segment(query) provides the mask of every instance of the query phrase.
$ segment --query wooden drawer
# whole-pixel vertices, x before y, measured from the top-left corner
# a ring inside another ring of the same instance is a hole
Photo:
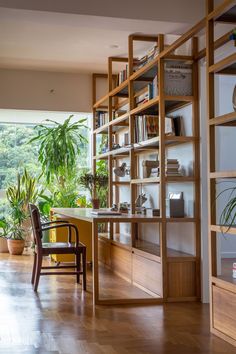
[[[162,295],[162,271],[161,264],[155,261],[154,261],[133,253],[132,255],[133,265],[133,282],[147,289],[156,294],[161,295]]]
[[[184,261],[183,262],[179,261],[173,262],[172,261],[168,263],[168,298],[179,298],[196,297],[196,261]]]
[[[98,260],[104,264],[108,266],[110,266],[111,262],[110,249],[110,243],[104,240],[100,239],[98,239]]]
[[[131,281],[131,269],[132,255],[131,251],[112,244],[111,245],[111,267],[113,271],[123,278],[129,281]]]
[[[236,316],[235,318],[236,310],[236,293],[223,289],[213,284],[212,288],[213,304],[212,303],[213,310],[212,308],[213,322],[213,328],[221,332],[231,338],[236,340]]]

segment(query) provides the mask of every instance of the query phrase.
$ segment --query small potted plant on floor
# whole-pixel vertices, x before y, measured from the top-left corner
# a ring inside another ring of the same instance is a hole
[[[4,237],[2,236],[5,234],[5,230],[7,225],[6,226],[6,222],[4,218],[1,218],[0,221],[0,253],[7,253],[9,252],[7,243],[7,239]]]
[[[7,244],[10,254],[15,255],[21,255],[23,252],[25,244],[25,232],[21,225],[16,221],[11,220],[1,219],[0,222],[1,231],[0,232],[0,237],[7,240]]]

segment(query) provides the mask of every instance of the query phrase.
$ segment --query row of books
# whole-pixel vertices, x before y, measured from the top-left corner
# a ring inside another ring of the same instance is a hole
[[[127,64],[124,70],[121,70],[118,75],[118,86],[128,78],[128,64]]]
[[[143,115],[141,116],[136,116],[135,119],[135,140],[137,143],[146,140],[159,136],[159,119],[158,115]],[[176,136],[184,136],[184,131],[183,118],[180,116],[174,118],[170,117],[165,117],[165,134],[169,136],[171,135]]]
[[[142,116],[136,116],[135,119],[135,140],[137,143],[146,140],[150,139],[157,136],[158,134],[158,116],[154,115],[144,115]]]
[[[108,122],[109,120],[109,116],[107,111],[97,111],[96,114],[96,128],[98,128],[102,126]]]
[[[140,69],[140,68],[144,66],[149,62],[153,60],[159,54],[159,50],[157,46],[158,45],[156,45],[151,48],[150,49],[145,55],[134,62],[134,71],[136,71]]]

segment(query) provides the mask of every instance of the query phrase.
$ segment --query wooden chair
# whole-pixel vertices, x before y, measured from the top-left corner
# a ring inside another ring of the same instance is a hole
[[[32,275],[31,282],[34,286],[34,291],[37,291],[38,287],[39,279],[41,275],[77,275],[77,283],[81,282],[80,281],[80,274],[84,275],[83,276],[83,288],[86,292],[86,246],[79,242],[79,233],[76,225],[70,223],[66,221],[54,221],[41,224],[39,209],[34,205],[29,203],[29,207],[33,232],[35,245],[34,255],[34,259]],[[76,260],[74,265],[42,266],[43,256],[48,256],[52,254],[74,254]],[[42,243],[42,239],[43,231],[54,229],[58,229],[59,228],[68,228],[68,243],[61,243],[57,242],[51,243]],[[53,272],[42,272],[41,269],[59,269],[62,268],[75,268],[77,271]],[[71,242],[72,228],[75,232],[75,243]],[[82,257],[82,271],[81,268],[81,255]]]

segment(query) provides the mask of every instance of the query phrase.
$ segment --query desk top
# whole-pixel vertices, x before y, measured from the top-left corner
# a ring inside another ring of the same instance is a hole
[[[143,222],[141,223],[150,222],[160,222],[161,218],[160,217],[152,216],[147,216],[139,214],[135,215],[130,214],[112,215],[95,215],[91,213],[92,209],[86,208],[51,208],[52,212],[58,214],[76,219],[82,220],[93,223],[106,222],[125,222],[129,223],[136,222]]]

